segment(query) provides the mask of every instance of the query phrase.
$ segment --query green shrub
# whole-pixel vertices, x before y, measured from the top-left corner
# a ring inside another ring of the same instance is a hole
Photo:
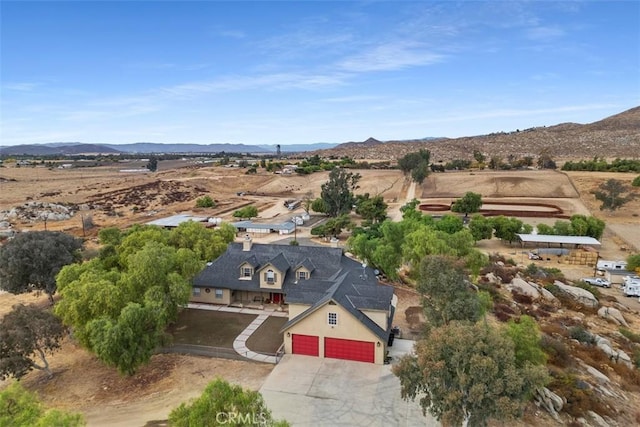
[[[593,294],[596,299],[600,299],[601,298],[601,294],[598,288],[594,286],[582,281],[575,282],[575,286],[583,289],[588,291]]]
[[[563,407],[563,411],[574,417],[582,417],[587,411],[591,410],[603,416],[615,416],[615,410],[610,406],[605,404],[587,383],[570,373],[556,372],[551,374],[553,379],[548,386],[550,390],[565,398],[567,402]]]
[[[541,337],[540,344],[542,349],[547,355],[549,364],[564,368],[572,365],[572,361],[568,347],[562,340],[554,338],[546,334]]]
[[[570,337],[582,343],[591,345],[595,344],[595,337],[582,326],[574,326],[569,329],[569,333]]]
[[[636,177],[632,182],[632,186],[636,187],[640,187],[640,175]]]
[[[201,208],[208,208],[215,207],[216,205],[215,201],[209,196],[207,195],[202,197],[201,197],[196,200],[196,207]]]
[[[640,334],[632,332],[632,331],[626,328],[622,327],[619,330],[620,333],[631,341],[635,343],[636,343],[640,344]]]

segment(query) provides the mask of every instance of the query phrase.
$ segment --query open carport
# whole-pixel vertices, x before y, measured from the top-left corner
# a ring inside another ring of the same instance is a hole
[[[417,402],[407,402],[400,398],[400,382],[391,371],[391,365],[376,365],[368,363],[287,354],[270,374],[260,391],[276,419],[284,418],[295,426],[440,426],[438,422],[430,416],[424,416]]]

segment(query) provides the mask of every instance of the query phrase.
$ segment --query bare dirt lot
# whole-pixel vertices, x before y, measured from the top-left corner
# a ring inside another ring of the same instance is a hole
[[[506,198],[513,197],[552,198],[575,198],[579,197],[578,193],[567,176],[563,173],[547,170],[501,171],[485,171],[433,173],[427,178],[422,187],[422,198],[429,198],[460,197],[469,190],[488,198],[495,197]]]
[[[64,230],[79,236],[83,235],[81,217],[91,215],[96,227],[85,230],[86,237],[95,237],[99,229],[108,226],[124,227],[177,213],[187,212],[230,220],[235,209],[250,204],[257,206],[262,219],[283,218],[292,213],[283,207],[283,199],[302,198],[308,191],[319,197],[321,184],[326,182],[328,173],[284,176],[261,172],[248,176],[242,168],[202,167],[177,161],[171,164],[180,168],[171,168],[161,162],[159,172],[152,174],[127,174],[114,167],[70,169],[0,167],[0,210],[9,210],[30,200],[74,205],[79,209],[71,219],[58,222],[48,221],[48,229]],[[91,425],[141,425],[150,420],[164,419],[170,410],[181,402],[200,393],[208,382],[218,376],[253,389],[259,388],[273,366],[253,363],[175,355],[158,355],[134,377],[124,378],[72,343],[66,342],[63,349],[50,360],[56,376],[49,381],[39,372],[29,373],[23,384],[37,392],[48,405],[82,411]],[[466,171],[431,175],[414,193],[422,202],[448,204],[468,191],[478,192],[494,203],[502,201],[554,204],[568,214],[593,214],[606,221],[607,227],[602,242],[601,257],[611,259],[624,259],[631,251],[640,249],[640,197],[613,213],[603,213],[591,192],[607,179],[614,178],[630,182],[636,175],[611,173],[539,171],[471,172]],[[382,194],[389,205],[389,216],[398,220],[400,206],[414,197],[413,189],[399,171],[363,170],[357,193]],[[413,290],[401,288],[396,291],[400,299],[395,322],[405,331],[411,331],[419,321],[419,297]],[[496,240],[479,244],[486,252],[502,252],[518,261],[523,257],[519,248],[506,246]],[[18,302],[46,301],[46,297],[0,295],[0,316]],[[11,220],[16,230],[42,230],[46,226],[42,220]],[[195,200],[206,193],[218,202],[215,208],[195,209]],[[566,276],[579,278],[589,272],[587,267],[575,267]],[[525,218],[524,222],[553,224],[557,218]]]

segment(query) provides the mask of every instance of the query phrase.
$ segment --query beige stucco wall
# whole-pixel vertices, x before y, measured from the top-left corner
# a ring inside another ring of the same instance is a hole
[[[310,307],[310,305],[304,304],[288,304],[289,318],[289,319],[293,319],[306,310]]]
[[[280,290],[282,288],[283,274],[281,271],[270,264],[267,264],[256,272],[259,276],[260,284],[260,288],[264,288],[265,290],[272,289],[276,289]],[[275,275],[275,284],[268,284],[265,279],[266,272],[271,269]]]
[[[388,311],[370,310],[362,310],[362,313],[368,317],[384,330],[386,330],[388,322]]]
[[[223,293],[221,298],[216,298],[214,288],[204,288],[200,288],[200,295],[198,296],[193,295],[193,290],[190,298],[190,302],[199,303],[207,303],[228,305],[231,301],[231,294],[230,290],[226,289],[222,289]],[[211,292],[206,292],[207,289]]]
[[[374,344],[375,360],[375,364],[383,364],[387,346],[387,343],[382,341],[347,311],[339,305],[332,305],[326,304],[284,332],[285,353],[292,354],[292,334],[298,334],[319,336],[319,356],[324,358],[324,338],[326,337],[347,339],[372,342],[376,343],[380,342],[380,347]],[[338,313],[338,324],[334,326],[329,325],[327,319],[329,311]],[[300,309],[295,305],[289,305],[290,318],[292,317],[291,312],[293,306],[295,310]]]

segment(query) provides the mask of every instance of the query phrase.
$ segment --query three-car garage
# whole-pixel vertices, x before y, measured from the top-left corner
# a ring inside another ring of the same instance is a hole
[[[362,341],[325,337],[323,341],[324,357],[329,358],[375,363],[375,342]],[[292,334],[292,353],[297,354],[313,356],[320,356],[320,337],[308,335]]]

